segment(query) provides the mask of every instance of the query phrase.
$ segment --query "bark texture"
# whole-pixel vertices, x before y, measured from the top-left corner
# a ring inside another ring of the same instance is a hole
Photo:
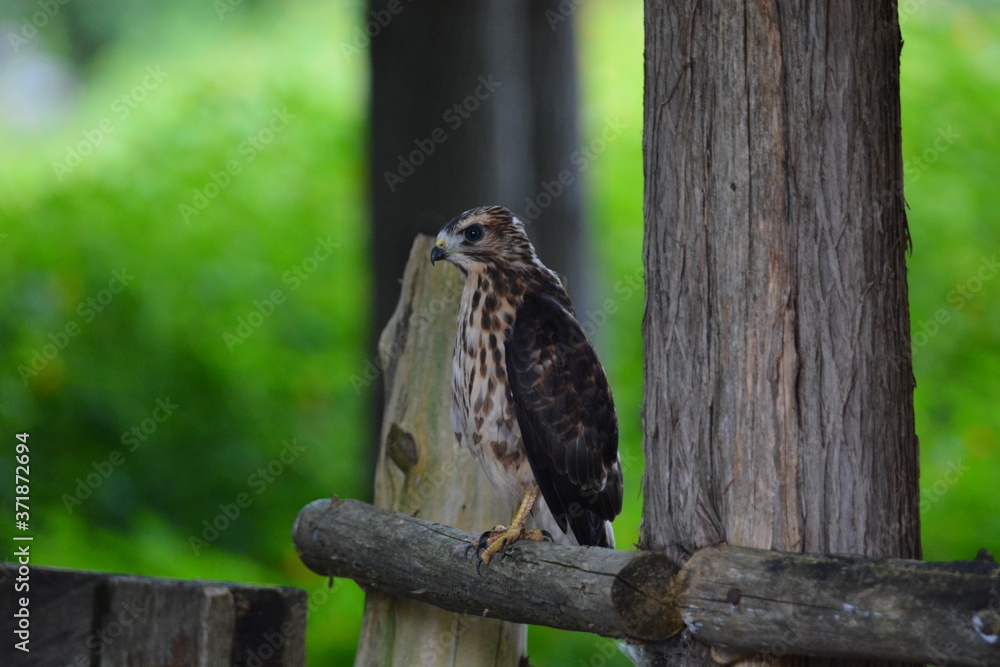
[[[851,0],[834,3],[646,0],[645,166],[646,178],[645,452],[647,461],[642,546],[681,560],[702,547],[723,543],[786,551],[919,558],[918,455],[914,426],[905,258],[908,242],[902,187],[898,74],[901,42],[894,4]],[[672,646],[674,664],[703,664],[708,652],[690,644]],[[666,647],[650,660],[665,660]]]
[[[677,587],[681,615],[698,640],[712,644],[715,656],[758,656],[769,665],[788,655],[842,656],[857,661],[872,658],[944,665],[1000,665],[1000,567],[984,549],[974,561],[924,563],[917,560],[785,553],[726,546],[699,550],[684,564]]]

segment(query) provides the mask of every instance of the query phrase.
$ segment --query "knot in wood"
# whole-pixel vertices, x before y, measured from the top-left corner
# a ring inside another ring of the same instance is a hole
[[[386,440],[386,448],[390,458],[404,473],[408,473],[417,463],[419,459],[418,447],[412,434],[393,422],[389,429]]]

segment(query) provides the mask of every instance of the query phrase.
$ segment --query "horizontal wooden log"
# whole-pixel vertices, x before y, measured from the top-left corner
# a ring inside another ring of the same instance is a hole
[[[856,556],[796,554],[731,547],[699,549],[685,564],[679,577],[679,600],[682,617],[697,638],[725,651],[759,653],[774,658],[786,655],[824,655],[946,665],[1000,665],[1000,568],[984,549],[976,560],[947,563]]]
[[[677,569],[669,559],[657,554],[524,541],[513,544],[507,557],[494,560],[478,574],[475,561],[466,557],[466,548],[475,535],[399,513],[379,509],[360,501],[332,499],[315,501],[301,510],[292,535],[302,561],[312,570],[322,575],[352,578],[366,588],[426,602],[448,610],[511,621],[593,633],[611,637],[653,640],[666,638],[683,628],[669,587]]]
[[[301,511],[292,535],[303,563],[319,574],[353,578],[362,585],[393,595],[420,600],[449,610],[639,641],[655,641],[667,638],[686,626],[694,637],[717,648],[715,655],[734,658],[755,654],[775,658],[786,655],[832,656],[957,665],[1000,665],[1000,567],[985,550],[973,561],[938,563],[854,556],[795,554],[727,546],[699,550],[680,569],[663,555],[531,542],[516,543],[509,556],[477,574],[475,564],[464,555],[473,534],[358,502],[335,499],[315,501]]]

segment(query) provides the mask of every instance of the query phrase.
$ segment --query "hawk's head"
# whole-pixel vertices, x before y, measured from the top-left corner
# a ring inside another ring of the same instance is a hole
[[[535,262],[534,249],[528,239],[523,224],[507,209],[500,206],[486,206],[466,211],[446,224],[437,235],[436,243],[430,254],[431,263],[445,259],[466,273],[492,266],[508,270],[517,268],[518,264],[530,265]]]

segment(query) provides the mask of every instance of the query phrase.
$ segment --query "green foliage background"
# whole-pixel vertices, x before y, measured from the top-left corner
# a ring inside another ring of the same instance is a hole
[[[356,644],[364,596],[353,583],[338,581],[332,587],[300,566],[288,536],[301,505],[327,495],[366,496],[371,433],[365,410],[371,388],[364,380],[371,293],[365,175],[367,53],[349,49],[365,19],[359,2],[238,4],[220,18],[211,3],[182,3],[151,21],[135,19],[84,73],[76,106],[61,125],[33,134],[0,124],[0,423],[11,450],[16,432],[29,431],[32,450],[32,527],[36,564],[187,578],[208,578],[300,586],[313,594],[309,628],[310,664],[349,664]],[[994,266],[1000,235],[996,181],[1000,164],[1000,12],[986,5],[927,2],[903,3],[903,113],[906,189],[914,251],[909,263],[915,358],[917,426],[922,446],[922,516],[927,559],[970,558],[979,547],[1000,548],[1000,450],[1000,286]],[[615,525],[623,549],[639,536],[641,460],[642,4],[592,0],[579,8],[585,143],[614,118],[626,128],[586,172],[599,274],[595,304],[611,298],[618,309],[596,335],[619,405],[627,489],[625,511]],[[532,664],[629,664],[601,638],[536,628],[531,633]],[[12,456],[0,456],[0,537],[13,530]],[[103,125],[110,128],[76,167],[58,174],[53,165]],[[204,526],[244,493],[251,503],[213,539]],[[66,49],[58,16],[29,45],[29,49]],[[148,67],[166,75],[136,100]],[[291,463],[274,464],[288,441],[303,449]],[[117,270],[133,277],[119,293],[105,292]],[[177,405],[161,424],[151,420],[158,401]],[[210,185],[231,163],[241,168],[221,188]],[[34,4],[16,2],[7,18],[30,17]],[[289,118],[282,129],[261,132],[278,114]],[[62,348],[51,360],[37,359],[48,343]],[[135,109],[115,103],[131,94]],[[135,426],[144,440],[128,438]]]

